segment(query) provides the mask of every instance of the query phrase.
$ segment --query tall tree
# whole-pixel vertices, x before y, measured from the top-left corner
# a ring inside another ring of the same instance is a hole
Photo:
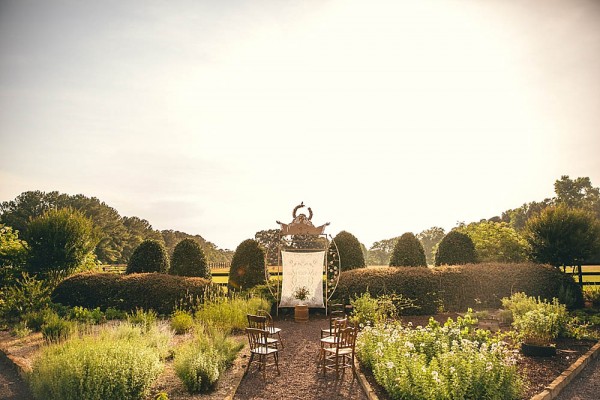
[[[563,204],[571,208],[576,208],[589,211],[595,214],[596,218],[600,218],[600,188],[593,187],[589,177],[581,177],[574,179],[570,179],[568,175],[563,175],[560,180],[557,180],[554,185],[556,197],[555,200],[556,204]]]
[[[460,226],[454,229],[460,232],[467,234],[473,242],[477,255],[479,262],[524,262],[527,258],[527,242],[524,237],[517,232],[505,222],[483,221]]]
[[[365,267],[366,264],[361,246],[361,244],[355,236],[346,231],[342,231],[335,236],[334,241],[339,253],[341,266],[340,270],[345,271],[353,269]],[[329,246],[333,246],[333,243]]]
[[[389,265],[390,258],[396,242],[398,239],[398,237],[393,237],[395,238],[386,239],[374,242],[367,254],[367,261],[368,265]]]
[[[123,223],[127,231],[127,238],[124,244],[121,257],[119,262],[125,263],[128,262],[134,251],[140,244],[146,240],[153,240],[163,242],[162,235],[157,231],[153,229],[151,224],[147,220],[136,217],[123,217]]]
[[[438,243],[440,242],[445,235],[445,230],[440,227],[434,226],[430,228],[425,230],[424,230],[416,235],[423,247],[427,262],[428,265],[434,265],[434,258]]]

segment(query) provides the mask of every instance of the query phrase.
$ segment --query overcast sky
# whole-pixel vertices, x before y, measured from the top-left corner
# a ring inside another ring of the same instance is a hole
[[[594,186],[600,186],[600,1],[523,1],[316,1],[0,1],[0,201],[11,200],[28,189],[95,196],[125,215],[147,219],[156,229],[173,229],[201,235],[221,248],[233,248],[260,230],[277,228],[275,221],[290,222],[292,209],[302,201],[313,209],[315,226],[329,221],[328,234],[349,231],[368,247],[375,241],[438,226],[450,230],[458,221],[471,222],[501,214],[524,203],[553,196],[553,183],[563,175],[590,177]]]

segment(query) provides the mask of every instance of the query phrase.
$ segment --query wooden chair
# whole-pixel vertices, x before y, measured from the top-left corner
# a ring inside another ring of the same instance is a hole
[[[281,333],[281,329],[274,326],[273,319],[270,313],[269,313],[265,310],[258,310],[257,315],[266,317],[266,329],[269,333],[270,337],[277,335],[277,337],[282,349],[284,348],[284,344],[280,334]]]
[[[340,331],[348,326],[348,318],[339,318],[333,320],[333,324],[331,330],[331,335],[320,338],[320,347],[318,360],[317,364],[319,368],[325,365],[326,361],[327,354],[324,350],[327,348],[331,348],[335,346],[338,340],[338,334]]]
[[[345,315],[344,311],[340,310],[335,310],[330,312],[329,319],[329,328],[325,329],[321,329],[321,338],[327,337],[332,335],[334,331],[334,321],[336,320],[345,318],[346,315]]]
[[[246,332],[248,337],[250,348],[250,357],[244,376],[248,373],[251,364],[255,362],[259,364],[259,370],[263,370],[263,377],[266,381],[266,367],[269,365],[275,365],[279,376],[280,373],[278,363],[278,349],[265,345],[267,339],[269,335],[268,331],[260,329],[250,328],[246,328]],[[270,364],[267,363],[267,357],[273,355],[274,363]]]
[[[248,327],[251,328],[263,330],[267,331],[268,333],[264,344],[268,346],[268,347],[272,347],[277,348],[280,343],[279,340],[272,337],[269,329],[268,328],[268,324],[267,317],[259,315],[247,314],[248,323]]]
[[[354,365],[355,349],[355,345],[357,333],[357,328],[353,327],[347,327],[339,330],[336,334],[336,339],[334,347],[325,347],[322,351],[324,352],[322,368],[323,375],[325,375],[327,370],[335,371],[336,375],[336,380],[340,378],[340,369],[343,375],[346,368],[352,368],[353,380],[356,374]]]

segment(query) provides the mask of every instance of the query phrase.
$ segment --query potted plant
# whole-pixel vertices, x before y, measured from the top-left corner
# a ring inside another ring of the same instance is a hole
[[[555,313],[543,308],[537,308],[527,312],[521,316],[515,318],[513,325],[518,331],[522,341],[521,350],[524,355],[535,356],[554,356],[556,353],[556,348],[553,342],[558,336],[561,330],[561,315]]]
[[[296,289],[293,293],[294,298],[298,299],[300,304],[295,305],[295,322],[308,322],[308,306],[304,303],[308,298],[310,294],[309,290],[305,285]]]

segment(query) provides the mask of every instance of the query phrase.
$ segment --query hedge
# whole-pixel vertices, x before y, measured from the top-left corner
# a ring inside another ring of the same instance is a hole
[[[166,315],[170,314],[179,301],[189,295],[202,299],[207,289],[212,287],[211,282],[203,278],[174,276],[160,273],[149,273],[122,275],[111,273],[86,272],[71,276],[60,283],[53,292],[52,297],[53,302],[69,306],[81,306],[92,309],[99,307],[104,310],[110,306],[125,311],[131,311],[137,308],[152,309],[161,314]]]
[[[571,307],[581,307],[584,303],[581,289],[570,276],[551,266],[528,263],[518,264],[484,263],[432,268],[413,267],[397,268],[382,267],[374,268],[365,268],[342,272],[334,297],[338,301],[348,303],[350,299],[368,291],[374,296],[390,293],[397,293],[414,300],[417,309],[405,310],[404,314],[435,314],[442,305],[445,311],[456,312],[463,312],[470,308],[500,308],[502,297],[509,297],[512,293],[523,292],[529,295],[549,300],[554,297]]]

